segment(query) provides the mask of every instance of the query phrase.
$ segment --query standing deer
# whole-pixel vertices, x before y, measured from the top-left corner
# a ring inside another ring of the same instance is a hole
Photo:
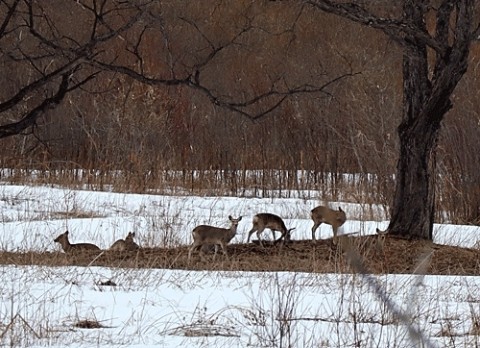
[[[259,244],[264,248],[260,235],[264,230],[265,228],[269,228],[272,232],[274,238],[275,240],[275,231],[278,231],[282,233],[281,237],[273,243],[276,243],[281,240],[285,243],[290,242],[290,232],[296,228],[287,229],[284,222],[279,216],[269,213],[259,213],[254,216],[252,221],[253,225],[252,229],[249,232],[247,242],[248,243],[252,234],[257,231],[257,239],[259,240]]]
[[[139,247],[136,243],[135,243],[133,239],[135,236],[135,232],[129,232],[125,239],[120,239],[114,242],[110,248],[109,249],[109,250],[120,251],[134,251],[140,248]]]
[[[344,224],[346,220],[346,214],[339,206],[339,210],[337,211],[324,206],[318,206],[311,211],[311,217],[314,222],[314,226],[312,228],[312,240],[315,241],[316,239],[315,234],[316,230],[322,223],[326,223],[332,226],[334,238],[333,239],[334,244],[338,243],[337,242],[337,234],[338,228]]]
[[[238,225],[242,218],[242,216],[236,219],[229,215],[229,220],[231,221],[231,225],[229,229],[216,227],[207,225],[200,225],[194,228],[192,232],[193,243],[189,250],[188,259],[190,260],[192,252],[197,249],[201,249],[205,245],[215,245],[215,250],[214,259],[219,247],[221,247],[224,254],[228,259],[227,249],[226,245],[233,239],[236,234]]]
[[[75,253],[87,251],[100,251],[101,249],[97,246],[93,244],[89,243],[81,243],[71,244],[69,241],[68,236],[69,232],[67,231],[55,238],[54,241],[60,244],[65,253]]]

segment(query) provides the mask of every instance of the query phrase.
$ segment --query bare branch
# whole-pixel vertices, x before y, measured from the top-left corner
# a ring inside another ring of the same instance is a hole
[[[189,85],[191,82],[191,75],[190,75],[183,79],[158,79],[149,77],[143,74],[139,73],[132,69],[124,66],[120,66],[112,64],[105,63],[95,59],[89,61],[91,65],[105,71],[116,72],[128,76],[133,79],[145,84],[153,86],[156,85],[170,86],[181,85]]]
[[[253,28],[250,24],[246,26],[232,37],[227,43],[220,45],[215,45],[211,39],[202,31],[196,23],[186,18],[180,17],[181,20],[187,23],[193,27],[207,43],[211,50],[209,54],[199,63],[195,64],[194,69],[199,70],[213,60],[215,56],[223,50],[228,47],[235,44],[238,39],[244,34]]]
[[[92,8],[86,7],[93,12],[95,19],[93,26],[92,33],[89,41],[83,44],[77,43],[76,48],[73,48],[69,46],[62,46],[47,38],[38,31],[34,19],[34,10],[31,2],[28,2],[29,20],[29,27],[31,34],[39,40],[44,45],[53,49],[64,56],[71,56],[73,53],[73,57],[93,55],[93,49],[101,43],[106,42],[114,38],[119,36],[130,29],[139,22],[142,17],[146,14],[147,9],[146,5],[131,6],[127,9],[136,10],[136,13],[128,18],[122,25],[115,29],[106,24],[102,18],[101,22],[109,29],[103,33],[98,33],[98,20],[106,15],[106,13],[98,13],[95,6]],[[66,38],[70,41],[75,42],[72,38]]]
[[[0,27],[0,37],[2,37],[5,35],[6,29],[12,17],[13,16],[20,1],[21,0],[15,0],[15,2],[10,6],[4,19]]]
[[[91,11],[93,34],[84,42],[80,42],[73,36],[65,36],[49,14],[52,9],[45,6],[47,3],[26,0],[22,2],[18,1],[8,7],[7,18],[3,21],[2,30],[5,31],[9,22],[8,18],[17,16],[17,21],[24,21],[14,29],[20,31],[21,26],[27,28],[26,39],[15,45],[10,51],[6,50],[5,55],[13,62],[28,62],[30,70],[34,73],[27,84],[18,87],[14,95],[0,102],[0,113],[4,113],[20,104],[24,105],[28,109],[21,114],[19,121],[2,125],[0,133],[0,139],[24,132],[27,128],[35,126],[38,118],[41,114],[57,106],[64,98],[66,94],[82,87],[99,75],[100,71],[90,73],[86,76],[82,76],[82,66],[90,66],[85,64],[86,59],[95,59],[99,52],[102,43],[109,41],[121,35],[140,22],[151,1],[122,2],[114,6],[108,6],[106,1],[95,1],[95,5],[92,9],[82,5],[82,11]],[[25,102],[27,98],[35,95],[36,100],[44,100],[36,106],[32,106]],[[55,94],[51,95],[44,92],[54,87],[59,79],[62,81]],[[111,14],[112,22],[119,25],[108,26],[107,14]],[[118,16],[123,12],[127,14],[118,21]],[[21,10],[18,4],[24,4]]]
[[[0,103],[0,113],[5,111],[11,108],[20,102],[29,94],[35,91],[44,86],[58,77],[58,76],[67,74],[67,72],[71,72],[74,67],[80,63],[80,60],[75,60],[65,65],[42,77],[22,88],[11,98],[4,102]]]
[[[63,100],[69,89],[69,83],[71,72],[70,70],[62,75],[62,80],[60,84],[56,93],[52,97],[44,99],[42,103],[33,109],[25,115],[22,119],[17,122],[12,123],[0,126],[0,139],[19,134],[25,130],[35,125],[38,118],[44,113],[48,110],[56,107]]]
[[[355,3],[343,2],[337,2],[329,0],[306,0],[305,3],[309,4],[325,12],[330,13],[373,28],[381,30],[393,40],[403,46],[410,46],[412,43],[404,38],[413,37],[419,43],[427,46],[433,49],[441,55],[444,55],[448,48],[447,43],[434,38],[425,30],[421,30],[411,23],[407,23],[401,20],[389,18],[381,18]]]
[[[319,86],[316,86],[307,84],[301,85],[281,91],[272,87],[269,91],[259,94],[252,98],[244,101],[239,102],[227,101],[214,94],[211,89],[201,84],[198,77],[198,70],[192,74],[183,79],[161,79],[148,77],[127,67],[104,63],[93,59],[90,63],[100,69],[106,70],[126,75],[142,83],[149,85],[160,85],[167,86],[182,85],[190,87],[199,91],[206,96],[213,104],[240,114],[252,120],[257,120],[267,115],[280,106],[287,98],[301,94],[316,94],[321,93],[329,96],[327,89],[334,84],[346,78],[355,76],[361,73],[347,73],[336,77]],[[263,111],[255,113],[248,112],[247,108],[269,101],[271,105]]]

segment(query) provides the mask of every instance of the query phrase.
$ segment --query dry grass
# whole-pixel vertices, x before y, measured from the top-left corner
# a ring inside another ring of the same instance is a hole
[[[0,253],[0,264],[60,266],[86,266],[90,265],[99,266],[137,268],[155,268],[205,270],[248,271],[289,271],[327,273],[334,272],[349,273],[353,272],[341,246],[334,246],[331,239],[314,242],[310,241],[294,241],[286,246],[276,245],[267,245],[263,248],[256,244],[232,244],[228,246],[229,258],[225,258],[220,252],[214,260],[212,255],[201,256],[195,253],[190,263],[188,261],[188,246],[175,248],[148,248],[133,252],[122,252],[106,251],[101,254],[95,253],[85,253],[73,255],[58,252],[52,253],[18,253],[6,252]],[[419,263],[423,262],[421,273],[447,275],[478,275],[480,271],[480,250],[435,244],[427,241],[412,241],[387,237],[383,240],[376,236],[365,236],[363,237],[351,237],[347,239],[358,253],[370,273],[377,274],[389,273],[394,274],[418,273]]]

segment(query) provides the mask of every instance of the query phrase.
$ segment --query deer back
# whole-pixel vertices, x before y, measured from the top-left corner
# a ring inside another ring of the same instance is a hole
[[[228,241],[234,237],[236,231],[231,231],[230,229],[220,228],[212,226],[206,225],[200,225],[195,227],[192,233],[194,241],[206,243],[213,242],[217,242],[221,240]]]
[[[338,227],[344,224],[346,220],[346,214],[339,206],[339,210],[334,210],[328,207],[324,206],[318,206],[311,211],[311,215],[312,219],[316,222],[326,223]]]
[[[226,243],[230,242],[231,238],[232,240],[236,234],[239,221],[243,218],[240,216],[237,220],[229,216],[229,220],[232,222],[230,228],[222,228],[206,225],[200,225],[194,228],[192,233],[194,241],[198,243],[200,242],[206,244],[214,244],[222,241]]]
[[[139,249],[139,245],[134,242],[135,232],[129,232],[125,239],[125,246],[127,250],[134,250]]]
[[[126,241],[122,239],[119,239],[113,243],[109,249],[111,250],[118,251],[122,251],[126,250]]]
[[[89,243],[79,243],[71,244],[68,237],[69,232],[67,231],[55,238],[54,241],[60,244],[65,252],[86,251],[84,250],[91,251],[97,251],[101,249],[97,246],[93,244]]]
[[[261,214],[256,214],[253,219],[253,224],[256,229],[262,228],[268,228],[272,230],[281,231],[287,231],[287,229],[283,220],[278,216],[274,214],[268,213],[259,213]]]

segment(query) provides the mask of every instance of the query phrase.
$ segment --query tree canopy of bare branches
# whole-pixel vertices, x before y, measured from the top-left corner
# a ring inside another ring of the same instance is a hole
[[[369,10],[367,5],[359,5],[353,2],[322,0],[305,1],[319,10],[334,14],[382,31],[400,45],[403,50],[403,117],[398,129],[400,144],[400,151],[396,174],[396,189],[394,194],[389,232],[394,235],[432,240],[435,198],[436,164],[435,159],[436,147],[442,120],[452,107],[451,96],[467,69],[470,47],[479,35],[478,15],[480,10],[478,2],[471,0],[447,0],[439,1],[417,0],[405,0],[399,3],[403,7],[397,16],[382,17]]]
[[[348,88],[372,76],[372,65],[382,65],[382,58],[370,63],[374,55],[364,50],[357,62],[347,54],[360,49],[350,37],[355,25],[362,28],[363,42],[380,40],[375,49],[385,44],[398,58],[399,73],[402,77],[399,92],[398,153],[389,232],[398,236],[431,239],[435,214],[436,158],[438,140],[445,116],[453,107],[453,95],[467,70],[472,45],[480,36],[479,21],[480,4],[473,0],[346,1],[342,0],[229,1],[190,2],[141,0],[129,1],[101,0],[5,0],[0,3],[0,60],[4,83],[0,90],[0,140],[21,134],[35,136],[41,141],[38,130],[40,124],[47,125],[52,114],[61,120],[77,118],[91,145],[82,151],[94,153],[93,157],[100,158],[100,142],[105,138],[117,140],[114,147],[119,147],[118,135],[108,134],[109,130],[89,129],[85,121],[92,113],[105,114],[102,122],[114,124],[121,134],[125,128],[119,115],[131,109],[137,126],[147,118],[150,125],[164,122],[161,132],[173,134],[159,150],[158,134],[134,133],[130,140],[154,162],[161,151],[166,158],[171,148],[180,148],[177,162],[196,167],[204,158],[197,159],[195,141],[204,118],[215,119],[214,127],[205,132],[204,139],[214,134],[220,145],[217,156],[221,166],[232,161],[235,146],[229,144],[228,123],[242,142],[250,162],[256,164],[261,157],[264,165],[271,167],[285,159],[286,149],[291,148],[289,162],[296,166],[336,171],[340,159],[348,160],[351,170],[362,171],[369,158],[379,158],[393,147],[388,127],[392,120],[370,112],[371,107],[350,96]],[[397,80],[393,72],[390,84],[358,87],[373,103],[387,95],[395,97]],[[257,131],[274,140],[271,148],[278,149],[275,158],[267,147],[248,149],[250,140],[260,138],[239,121],[233,125],[231,116],[254,123]],[[371,119],[363,122],[381,126],[383,143],[356,126],[362,123],[354,116],[362,107]],[[137,162],[138,151],[121,148],[130,166]],[[195,112],[200,104],[204,114],[207,103],[215,115],[200,117]],[[225,113],[223,127],[219,126],[217,112]],[[342,117],[327,115],[335,109]],[[159,114],[154,116],[137,115],[141,109],[144,114]],[[301,136],[291,129],[302,129]],[[105,151],[103,161],[112,153]],[[288,118],[289,125],[282,124]]]

